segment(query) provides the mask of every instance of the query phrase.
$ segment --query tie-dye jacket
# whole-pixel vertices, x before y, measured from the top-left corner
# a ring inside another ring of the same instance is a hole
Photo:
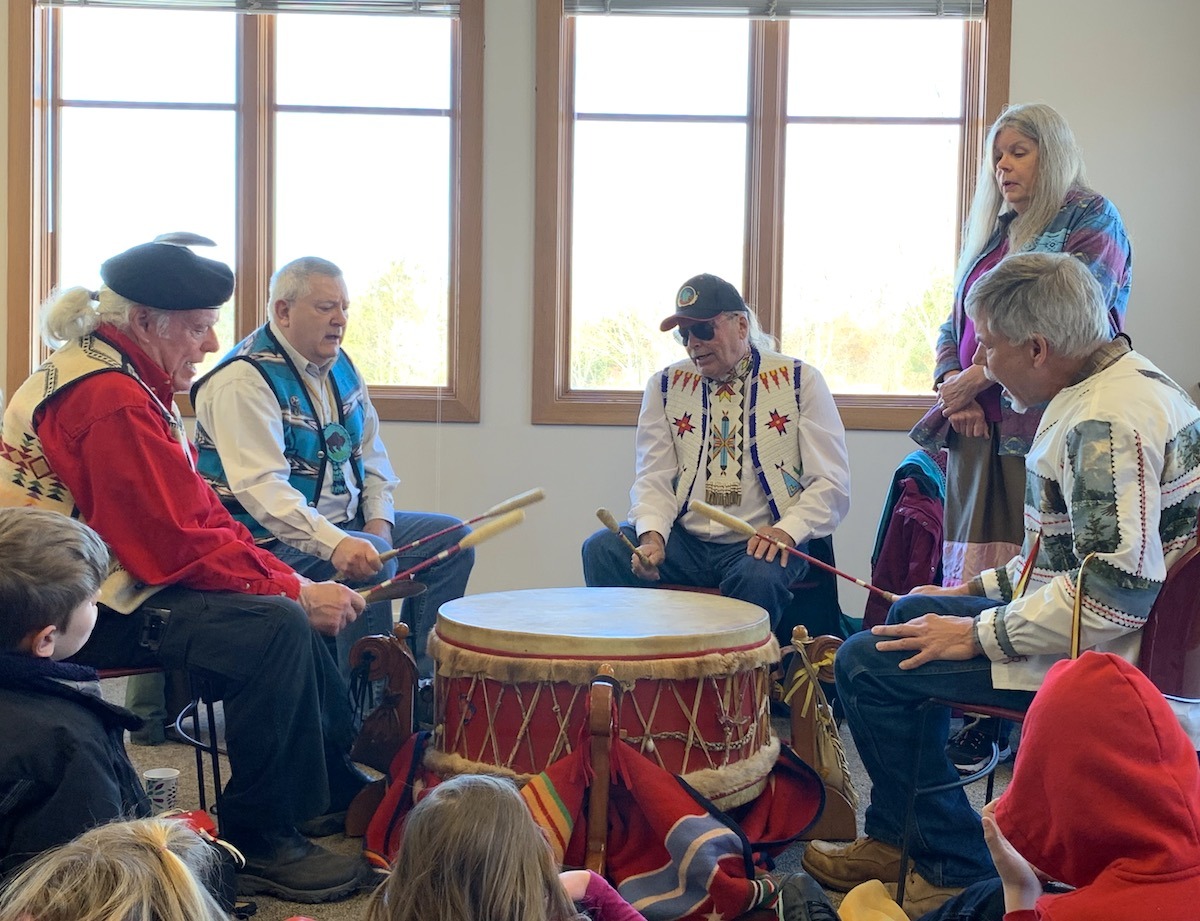
[[[1112,203],[1096,193],[1077,189],[1068,194],[1063,206],[1042,233],[1020,251],[1068,252],[1083,260],[1100,283],[1109,307],[1110,324],[1113,334],[1123,331],[1132,275],[1130,243],[1120,214]],[[934,381],[940,381],[945,375],[960,371],[959,347],[965,318],[966,281],[976,264],[1000,244],[1011,220],[1002,218],[994,234],[957,286],[952,314],[939,329],[935,358]],[[1001,398],[1000,454],[1021,456],[1028,450],[1037,426],[1037,413],[1018,414]],[[935,407],[909,433],[922,447],[935,452],[944,446],[950,424]]]
[[[992,664],[994,687],[1037,690],[1051,665],[1069,654],[1077,577],[1082,560],[1094,553],[1085,570],[1081,625],[1081,648],[1109,651],[1136,663],[1146,619],[1171,564],[1196,542],[1200,487],[1200,410],[1182,388],[1120,338],[1098,349],[1080,381],[1062,390],[1047,404],[1030,452],[1026,455],[1025,538],[1021,552],[1004,567],[987,570],[971,583],[971,591],[996,600],[999,604],[977,616],[977,636]],[[1025,591],[1014,600],[1014,588],[1036,544],[1036,556]]]

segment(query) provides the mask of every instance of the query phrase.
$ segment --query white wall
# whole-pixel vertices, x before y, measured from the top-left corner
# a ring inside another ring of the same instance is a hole
[[[632,459],[632,428],[539,426],[529,424],[532,323],[534,0],[488,0],[485,71],[486,93],[484,205],[483,422],[478,425],[388,424],[384,436],[404,480],[399,505],[469,516],[514,493],[537,485],[546,488],[547,501],[530,509],[526,525],[480,548],[472,592],[582,584],[578,544],[598,525],[593,511],[603,504],[619,516],[626,510]],[[1014,0],[1011,100],[1045,101],[1061,109],[1081,139],[1094,185],[1118,204],[1134,237],[1135,276],[1128,325],[1137,346],[1189,389],[1200,379],[1200,312],[1189,281],[1198,257],[1191,252],[1190,218],[1200,212],[1200,186],[1192,166],[1200,141],[1200,61],[1193,46],[1200,33],[1200,4],[1187,0]],[[912,448],[904,433],[852,432],[848,437],[853,479],[853,508],[835,540],[839,562],[846,570],[866,577],[880,506],[895,463]],[[847,583],[840,594],[846,611],[861,614],[864,593]]]
[[[1200,375],[1200,301],[1195,284],[1194,221],[1200,212],[1200,189],[1195,162],[1200,143],[1200,59],[1194,46],[1200,35],[1200,4],[1187,0],[1020,0],[1014,2],[1011,100],[1048,102],[1065,114],[1083,149],[1093,186],[1117,203],[1131,235],[1134,249],[1134,274],[1127,325],[1135,346],[1194,394]]]

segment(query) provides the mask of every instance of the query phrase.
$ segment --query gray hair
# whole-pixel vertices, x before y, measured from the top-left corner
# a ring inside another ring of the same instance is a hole
[[[777,347],[777,339],[763,330],[757,315],[752,309],[747,312],[749,324],[748,338],[751,345],[760,350],[776,351]]]
[[[341,278],[343,273],[340,267],[328,260],[313,256],[297,258],[276,270],[271,279],[269,293],[269,305],[273,305],[280,300],[292,302],[307,295],[311,290],[309,279],[314,274],[334,278]]]
[[[40,329],[43,340],[52,348],[57,348],[66,342],[90,334],[102,323],[108,323],[124,331],[130,327],[130,312],[134,307],[144,306],[154,319],[156,331],[160,336],[167,336],[171,312],[139,304],[124,297],[106,286],[102,286],[98,292],[92,292],[82,286],[54,291],[41,307],[40,318]]]
[[[973,201],[964,231],[962,248],[956,272],[956,281],[961,281],[998,226],[999,218],[1011,210],[1004,201],[994,176],[996,138],[1004,128],[1011,128],[1038,144],[1037,171],[1030,202],[1024,213],[1009,224],[1009,252],[1018,252],[1041,233],[1062,207],[1069,192],[1075,190],[1089,191],[1082,153],[1066,120],[1050,106],[1039,103],[1010,105],[1004,110],[989,131],[979,169]]]
[[[973,286],[965,301],[966,312],[977,325],[984,320],[989,330],[1016,344],[1026,342],[1040,334],[1057,354],[1070,358],[1084,357],[1111,338],[1107,307],[1101,286],[1082,262],[1069,254],[1033,252],[1008,256]]]

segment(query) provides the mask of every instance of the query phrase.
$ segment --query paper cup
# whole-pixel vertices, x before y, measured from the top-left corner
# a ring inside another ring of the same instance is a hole
[[[180,771],[173,768],[155,768],[144,771],[142,775],[146,791],[151,801],[153,812],[158,813],[175,808]]]

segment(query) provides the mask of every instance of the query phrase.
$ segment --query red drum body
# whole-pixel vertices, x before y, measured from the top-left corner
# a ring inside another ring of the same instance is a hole
[[[442,605],[428,648],[437,665],[435,681],[436,727],[425,763],[442,775],[472,772],[504,773],[524,781],[574,749],[586,733],[590,684],[604,664],[612,668],[617,686],[616,727],[620,738],[667,770],[678,775],[724,810],[751,800],[761,792],[780,749],[769,715],[770,672],[780,653],[765,611],[754,605],[718,596],[648,589],[572,588],[517,591],[470,596]]]

